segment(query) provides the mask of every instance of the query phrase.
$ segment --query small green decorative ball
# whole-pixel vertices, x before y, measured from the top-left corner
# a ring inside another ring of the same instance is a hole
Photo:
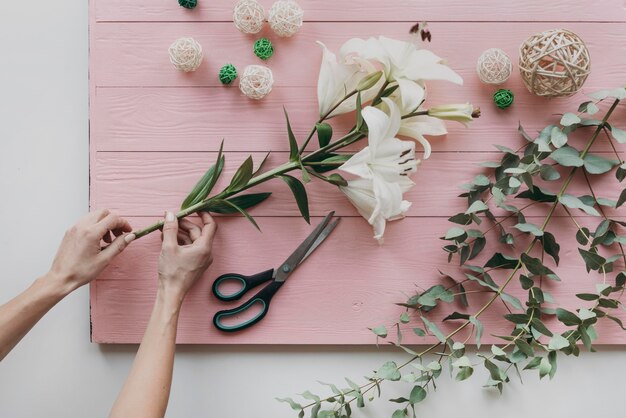
[[[505,109],[512,105],[514,100],[514,95],[512,91],[507,89],[500,89],[494,94],[493,99],[497,107],[501,109]]]
[[[197,5],[197,0],[178,0],[179,5],[183,7],[188,9],[192,9],[196,7]]]
[[[231,64],[226,64],[220,69],[218,77],[221,83],[225,85],[231,84],[237,77],[238,75],[236,68]]]
[[[274,49],[271,41],[267,38],[259,38],[254,44],[254,52],[256,56],[265,61],[271,57],[274,53]]]

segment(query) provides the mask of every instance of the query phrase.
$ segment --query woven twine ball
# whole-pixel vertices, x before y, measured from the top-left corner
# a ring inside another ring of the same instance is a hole
[[[267,38],[260,38],[254,43],[253,50],[255,55],[259,58],[265,61],[271,57],[274,53],[274,49],[271,41]]]
[[[197,0],[178,0],[179,5],[187,9],[192,9],[196,7],[197,5]]]
[[[271,28],[278,35],[282,37],[290,37],[299,31],[303,22],[303,10],[297,2],[293,0],[277,0],[272,6],[269,11],[269,16],[268,20]]]
[[[219,71],[218,78],[222,84],[226,85],[230,84],[237,78],[238,74],[236,68],[231,64],[225,64]]]
[[[242,93],[249,98],[259,100],[265,97],[271,92],[274,80],[272,72],[270,68],[260,65],[250,65],[245,68],[240,80],[239,86]]]
[[[262,6],[255,0],[241,0],[234,6],[233,17],[234,23],[238,30],[247,34],[255,34],[261,31],[265,18],[265,12]]]
[[[482,82],[488,84],[501,84],[507,81],[511,75],[512,69],[511,61],[507,54],[502,50],[497,48],[490,48],[482,53],[478,60],[476,70],[479,77]]]
[[[195,71],[200,65],[203,59],[202,46],[197,41],[190,37],[182,37],[175,41],[169,48],[169,52],[170,62],[179,70],[186,72]]]
[[[505,109],[512,105],[514,100],[514,95],[512,91],[507,89],[500,89],[494,94],[493,99],[496,106],[501,109]]]
[[[580,37],[572,32],[561,29],[555,29],[531,36],[520,46],[519,69],[523,80],[530,92],[539,96],[554,97],[574,95],[582,86],[590,73],[590,57],[588,49]]]

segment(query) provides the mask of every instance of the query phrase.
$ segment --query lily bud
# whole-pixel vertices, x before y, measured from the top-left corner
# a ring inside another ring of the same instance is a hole
[[[356,88],[357,91],[364,91],[369,89],[375,86],[381,78],[383,74],[381,70],[368,75],[361,80],[358,84]]]
[[[433,107],[428,110],[428,115],[439,119],[456,121],[465,125],[466,126],[476,117],[480,116],[480,110],[469,103],[464,104],[453,104]]]

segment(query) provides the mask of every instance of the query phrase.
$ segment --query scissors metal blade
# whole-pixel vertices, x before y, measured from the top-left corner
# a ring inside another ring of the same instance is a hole
[[[334,211],[332,211],[317,225],[313,231],[284,262],[277,270],[275,276],[275,281],[281,282],[286,280],[289,276],[308,253],[310,249],[314,246],[318,238],[322,233],[334,215]]]
[[[335,228],[342,218],[338,218],[326,226],[311,247],[303,257],[299,264],[302,264],[306,259],[331,233]]]

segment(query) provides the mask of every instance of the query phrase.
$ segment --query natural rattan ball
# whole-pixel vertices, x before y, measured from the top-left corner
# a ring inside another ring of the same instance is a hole
[[[182,37],[175,41],[169,48],[169,52],[170,62],[179,70],[186,72],[191,72],[196,70],[202,62],[203,57],[202,48],[200,44],[197,41],[190,37]]]
[[[249,98],[259,100],[265,97],[271,92],[274,81],[272,71],[267,67],[259,65],[250,65],[245,68],[240,80],[239,86],[242,93]]]
[[[255,0],[241,0],[234,6],[233,15],[233,20],[235,25],[241,32],[249,34],[254,34],[261,31],[265,18],[265,12],[262,6]]]
[[[295,0],[277,0],[272,6],[269,11],[269,15],[268,20],[271,28],[276,34],[282,37],[290,37],[299,31],[303,22],[303,10]]]
[[[588,49],[580,37],[572,32],[561,29],[555,29],[540,33],[532,36],[523,43],[520,48],[519,68],[523,80],[530,92],[539,96],[554,97],[574,95],[582,86],[590,73],[590,57]]]
[[[497,48],[490,48],[482,53],[478,60],[476,70],[479,77],[482,82],[488,84],[501,84],[508,80],[512,71],[512,66],[511,61],[507,54],[502,50]]]

